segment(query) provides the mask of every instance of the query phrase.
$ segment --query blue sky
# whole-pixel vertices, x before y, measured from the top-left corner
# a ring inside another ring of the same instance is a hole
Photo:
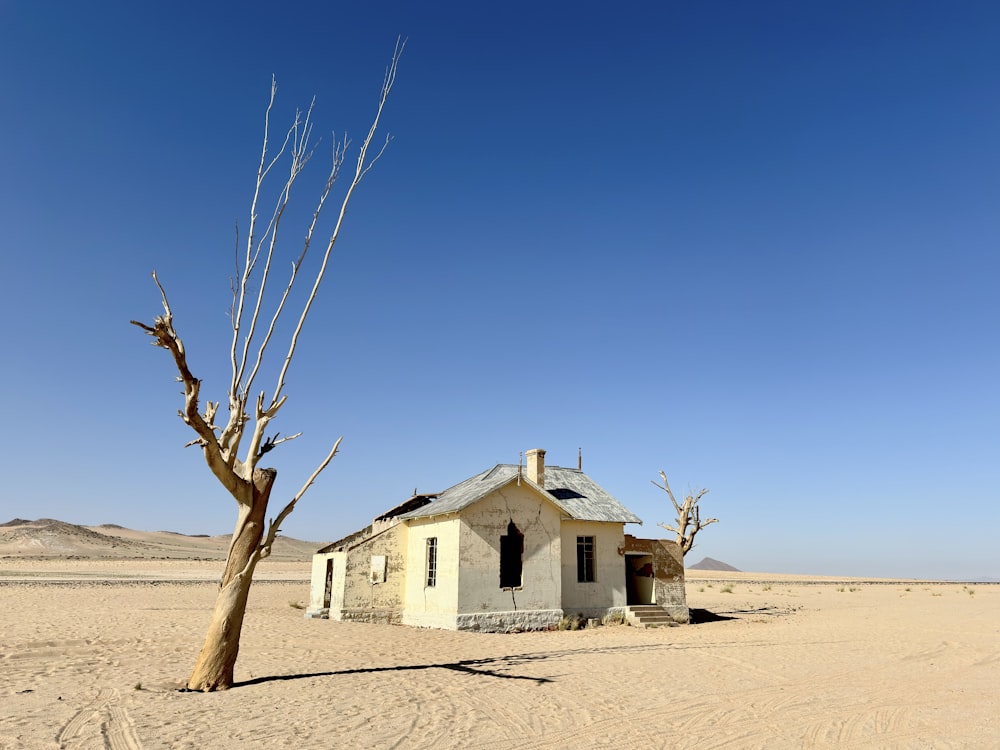
[[[0,63],[8,75],[0,102],[0,263],[5,411],[1,515],[212,534],[231,531],[235,507],[187,442],[170,360],[127,321],[152,319],[160,302],[148,273],[159,271],[206,398],[225,398],[229,291],[235,222],[245,229],[270,79],[279,81],[274,121],[284,123],[315,94],[315,121],[325,143],[298,193],[298,219],[310,209],[333,131],[360,137],[367,128],[397,34],[409,39],[383,125],[395,139],[356,197],[329,276],[288,381],[289,402],[274,428],[304,437],[269,454],[280,473],[275,503],[293,493],[339,434],[343,450],[283,528],[288,535],[325,542],[351,532],[414,491],[438,491],[532,447],[546,448],[550,464],[573,466],[582,447],[584,469],[646,521],[630,533],[655,536],[672,511],[652,482],[665,469],[676,491],[707,485],[703,512],[723,519],[705,531],[694,551],[754,571],[946,578],[1000,576],[998,461],[1000,153],[1000,9],[993,3],[445,3],[315,4],[284,12],[263,4],[28,3],[0,1]],[[303,230],[288,221],[289,253]]]

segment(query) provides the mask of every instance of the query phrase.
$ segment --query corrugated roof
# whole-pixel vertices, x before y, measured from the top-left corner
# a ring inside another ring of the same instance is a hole
[[[576,520],[642,524],[642,521],[581,470],[547,465],[544,469],[545,488],[539,488],[547,494],[552,502],[565,511],[567,515]],[[527,479],[522,467],[510,464],[499,464],[442,492],[434,501],[422,507],[400,515],[399,518],[422,518],[457,512],[471,505],[502,486],[521,477],[522,481],[537,487]]]

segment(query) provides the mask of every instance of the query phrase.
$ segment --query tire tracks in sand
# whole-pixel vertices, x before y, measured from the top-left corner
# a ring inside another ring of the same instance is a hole
[[[99,740],[106,750],[141,750],[142,746],[135,734],[133,724],[121,701],[118,690],[111,688],[101,688],[94,699],[77,712],[62,728],[56,738],[60,748],[64,750],[73,750],[94,747]]]

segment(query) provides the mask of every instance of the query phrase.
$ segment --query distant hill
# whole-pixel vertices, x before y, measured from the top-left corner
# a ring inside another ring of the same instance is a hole
[[[713,571],[736,572],[742,572],[737,568],[728,564],[709,557],[706,557],[696,564],[684,566],[688,569],[697,570]]]
[[[96,526],[82,526],[51,519],[26,520],[17,518],[0,525],[0,557],[31,558],[152,559],[225,560],[231,535],[206,536],[202,535],[191,536],[168,531],[147,532],[131,530],[115,524],[107,524]],[[278,536],[273,547],[271,558],[277,560],[308,560],[322,544]]]

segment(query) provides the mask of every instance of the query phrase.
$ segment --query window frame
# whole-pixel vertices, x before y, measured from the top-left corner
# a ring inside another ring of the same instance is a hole
[[[425,588],[436,587],[438,567],[438,537],[426,537],[425,554]]]
[[[596,583],[596,537],[591,535],[577,535],[577,583]]]

